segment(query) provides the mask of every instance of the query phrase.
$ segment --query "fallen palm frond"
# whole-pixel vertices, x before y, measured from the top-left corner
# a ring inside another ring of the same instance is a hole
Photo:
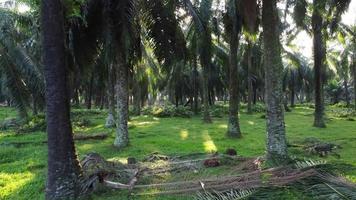
[[[302,191],[310,190],[309,195],[314,196],[321,196],[328,197],[332,196],[347,199],[356,196],[356,186],[338,177],[332,175],[325,170],[325,162],[319,161],[300,161],[290,165],[265,169],[260,169],[259,165],[260,159],[244,158],[236,156],[218,155],[219,154],[208,155],[192,160],[178,160],[165,156],[152,156],[159,159],[148,159],[153,162],[144,162],[128,165],[106,161],[97,154],[93,154],[86,157],[82,162],[83,169],[88,175],[92,184],[94,179],[109,188],[132,191],[132,195],[172,195],[170,194],[196,195],[196,199],[241,199],[252,195],[263,199],[264,195],[268,196],[274,190],[266,190],[266,188],[284,188],[292,187]],[[235,160],[237,162],[228,162],[232,170],[224,174],[206,177],[192,176],[190,180],[180,180],[172,182],[167,182],[147,184],[142,184],[141,179],[147,180],[148,177],[157,176],[162,173],[177,174],[190,172],[197,175],[204,166],[204,160],[212,158],[221,160],[227,158]],[[93,185],[85,184],[87,188]]]

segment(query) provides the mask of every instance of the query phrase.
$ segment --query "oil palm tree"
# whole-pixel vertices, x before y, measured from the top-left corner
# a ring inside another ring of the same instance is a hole
[[[43,56],[46,85],[46,101],[48,144],[48,170],[46,190],[46,199],[70,199],[76,198],[78,194],[80,169],[76,154],[73,140],[72,129],[70,121],[70,106],[67,81],[67,73],[65,41],[64,23],[65,19],[62,1],[58,0],[45,0],[42,2],[41,23],[43,42]]]
[[[279,36],[280,32],[278,27],[279,21],[278,11],[277,9],[276,0],[263,0],[262,16],[263,38],[264,57],[265,75],[266,101],[267,112],[266,116],[267,120],[267,160],[274,164],[285,163],[287,156],[287,147],[285,126],[284,119],[283,99],[282,82],[282,78],[283,68],[281,54],[281,46]]]
[[[230,137],[241,137],[241,132],[239,122],[238,112],[239,108],[239,94],[238,67],[237,54],[238,46],[240,38],[240,34],[242,27],[242,17],[240,12],[238,9],[238,1],[230,0],[227,5],[227,13],[225,19],[225,29],[228,34],[230,47],[229,60],[229,97],[230,95],[229,104],[229,114],[227,135]]]
[[[35,60],[34,49],[39,49],[34,45],[34,41],[37,37],[38,30],[35,23],[34,17],[31,13],[21,14],[13,10],[5,9],[0,9],[0,70],[2,73],[1,80],[1,84],[7,88],[7,95],[11,96],[19,112],[19,117],[25,121],[28,115],[28,110],[31,106],[30,102],[33,101],[32,108],[34,114],[37,114],[37,108],[42,108],[42,104],[44,101],[44,81],[40,64],[34,61]],[[32,48],[32,52],[28,50]]]
[[[314,127],[326,127],[324,116],[324,98],[323,85],[325,82],[326,60],[326,41],[336,30],[341,19],[341,15],[346,11],[351,1],[349,0],[338,0],[332,1],[314,0],[311,6],[312,10],[311,19],[308,15],[307,11],[308,11],[307,7],[309,4],[306,0],[296,1],[294,9],[294,18],[298,26],[306,30],[309,34],[313,35],[314,68],[315,105],[314,122]],[[311,21],[311,25],[306,22]],[[330,27],[330,31],[328,32],[328,27]],[[312,20],[306,20],[307,18]]]
[[[164,2],[160,1],[137,1],[127,0],[123,1],[103,0],[90,0],[83,6],[82,11],[85,21],[81,21],[78,27],[77,23],[73,28],[74,46],[75,58],[80,61],[84,58],[94,61],[99,50],[104,52],[107,66],[112,66],[116,73],[117,130],[116,138],[114,144],[116,147],[121,148],[127,146],[129,142],[128,129],[127,125],[128,119],[129,73],[133,67],[141,58],[142,53],[141,38],[141,32],[147,38],[151,47],[161,66],[168,68],[174,65],[174,63],[184,58],[185,50],[185,43],[183,35],[178,25],[178,22],[175,16],[176,5],[171,1]]]
[[[252,34],[256,32],[257,16],[257,1],[241,1],[229,0],[227,4],[227,13],[225,17],[225,30],[229,38],[230,49],[229,62],[229,93],[230,97],[229,104],[229,113],[228,128],[227,135],[231,137],[241,137],[241,134],[238,116],[239,108],[239,84],[238,71],[239,71],[237,59],[238,58],[237,53],[238,47],[239,45],[240,35],[243,25],[247,33],[251,33]]]
[[[202,1],[198,2],[200,3],[199,8],[195,7],[190,0],[183,0],[183,6],[192,17],[194,23],[195,31],[197,35],[196,40],[197,38],[197,51],[199,55],[200,64],[202,68],[202,89],[203,111],[203,121],[207,123],[211,123],[212,122],[209,110],[209,86],[208,88],[210,69],[211,71],[212,53],[212,43],[210,21],[211,21],[212,13],[211,6],[212,8],[212,0]]]

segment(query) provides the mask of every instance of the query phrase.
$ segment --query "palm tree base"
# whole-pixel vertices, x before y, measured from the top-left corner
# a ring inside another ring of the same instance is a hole
[[[269,167],[273,167],[286,165],[290,163],[291,162],[291,158],[286,155],[282,155],[275,153],[269,152],[271,153],[267,153],[266,158],[266,165]]]
[[[128,146],[129,142],[128,138],[120,136],[118,136],[115,138],[114,145],[115,147],[120,149]]]
[[[227,137],[232,138],[242,138],[242,134],[239,132],[231,132],[229,131],[226,133]]]
[[[326,128],[326,125],[324,121],[315,121],[313,125],[315,127],[322,128]]]
[[[208,124],[212,123],[212,119],[211,119],[210,115],[204,115],[203,120],[204,123],[210,123]]]
[[[105,127],[108,128],[112,128],[116,127],[116,125],[114,117],[112,113],[109,113],[107,118],[106,120]]]

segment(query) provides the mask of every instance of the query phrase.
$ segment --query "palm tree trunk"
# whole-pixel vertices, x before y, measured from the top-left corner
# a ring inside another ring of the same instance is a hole
[[[118,56],[117,63],[117,78],[116,76],[117,82],[116,88],[117,96],[117,128],[116,137],[114,143],[115,146],[119,148],[125,147],[127,146],[129,142],[128,131],[128,71],[127,62],[126,64],[123,57],[120,53]]]
[[[194,100],[194,114],[198,114],[198,104],[199,100],[198,95],[198,79],[199,75],[198,77],[197,62],[197,57],[198,56],[194,55],[193,62],[193,84]]]
[[[42,4],[41,15],[43,43],[43,57],[45,69],[46,89],[47,132],[48,136],[48,171],[46,189],[46,199],[73,199],[78,196],[79,188],[79,182],[80,168],[75,151],[73,139],[72,130],[70,119],[70,100],[67,82],[67,75],[65,57],[65,43],[64,20],[64,10],[60,0],[43,0]]]
[[[343,84],[344,84],[345,92],[345,100],[348,108],[350,105],[349,91],[348,88],[348,78],[346,77]]]
[[[256,84],[252,84],[253,88],[253,104],[256,105],[257,101],[257,85]]]
[[[285,162],[287,156],[287,147],[284,118],[283,102],[282,79],[283,68],[281,56],[281,46],[279,38],[280,31],[278,27],[279,23],[278,10],[276,4],[276,0],[263,0],[262,22],[263,28],[264,55],[265,77],[266,102],[267,110],[267,160],[274,164],[279,164]]]
[[[288,106],[288,97],[287,92],[285,92],[284,97],[283,103],[284,105],[284,109],[286,112],[290,112],[291,111],[289,107]]]
[[[108,116],[106,120],[105,127],[110,128],[114,127],[116,126],[115,119],[115,83],[115,71],[113,67],[113,64],[109,64],[108,73],[108,85],[107,89],[108,101]]]
[[[295,107],[295,95],[296,97],[295,92],[295,76],[294,72],[290,72],[292,73],[291,75],[291,79],[290,92],[291,90],[290,99],[290,105],[292,108]]]
[[[141,113],[141,87],[139,83],[139,81],[137,81],[134,77],[134,89],[133,94],[134,92],[133,96],[134,94],[133,101],[133,109],[134,115],[140,115]]]
[[[32,101],[33,109],[33,114],[34,116],[38,115],[37,99],[37,95],[35,94],[34,93]]]
[[[203,89],[202,93],[204,109],[203,112],[203,121],[206,123],[210,123],[212,122],[211,117],[209,111],[209,98],[208,83],[208,79],[209,73],[207,68],[210,66],[204,66],[203,69],[202,87]]]
[[[92,72],[89,85],[87,89],[88,89],[87,92],[87,100],[86,105],[87,109],[91,109],[92,103],[93,90],[94,78],[94,72]]]
[[[356,111],[356,54],[353,54],[352,59],[352,67],[353,75],[354,91],[354,108]],[[356,48],[355,51],[353,52],[356,52]],[[354,40],[356,40],[355,37]],[[356,42],[354,41],[353,41],[354,43]]]
[[[229,83],[229,93],[230,97],[229,102],[229,114],[228,125],[227,136],[232,137],[241,137],[241,133],[240,129],[238,113],[239,107],[239,95],[238,74],[237,53],[239,42],[239,36],[237,32],[237,28],[235,25],[234,27],[230,37],[230,45],[229,66],[230,70]]]
[[[313,8],[314,6],[312,18],[313,36],[314,63],[314,68],[315,90],[315,102],[314,125],[316,127],[326,127],[324,119],[324,106],[323,87],[322,72],[323,74],[324,61],[325,55],[323,55],[325,51],[324,51],[322,29],[323,24],[323,20],[321,15],[320,10],[322,6],[321,5],[326,3],[321,2],[324,0],[314,0],[313,3]]]
[[[248,44],[248,67],[247,71],[248,75],[247,77],[248,81],[247,87],[248,85],[248,99],[247,112],[248,114],[252,114],[252,108],[253,94],[252,77],[252,48],[251,41],[249,41]]]

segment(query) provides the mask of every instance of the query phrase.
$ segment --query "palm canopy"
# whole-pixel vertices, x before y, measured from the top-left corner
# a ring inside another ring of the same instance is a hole
[[[38,38],[38,29],[31,13],[24,14],[6,9],[0,9],[0,70],[2,73],[1,82],[7,89],[9,94],[13,99],[20,112],[20,116],[23,118],[27,118],[27,110],[30,106],[29,102],[34,101],[34,105],[43,106],[44,98],[44,81],[40,63],[34,61],[38,48],[36,41]]]

